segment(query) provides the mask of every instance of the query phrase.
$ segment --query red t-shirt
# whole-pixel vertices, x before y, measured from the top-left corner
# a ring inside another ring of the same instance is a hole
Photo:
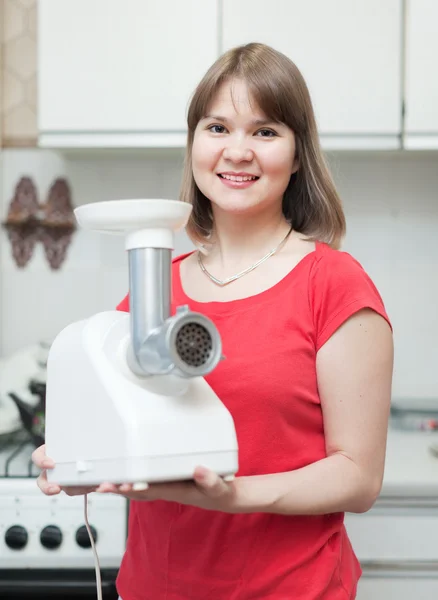
[[[326,457],[322,415],[316,377],[316,353],[342,323],[362,308],[368,307],[388,319],[379,293],[359,263],[348,254],[318,243],[315,249],[278,283],[266,291],[247,298],[226,302],[197,303],[186,296],[180,280],[180,264],[185,255],[174,260],[172,268],[172,311],[179,305],[188,304],[192,310],[203,313],[215,323],[221,335],[226,359],[205,379],[233,415],[239,443],[239,475],[245,476],[292,471]],[[162,501],[150,502],[131,501],[128,542],[117,581],[118,591],[123,600],[291,600],[346,600],[354,598],[361,569],[352,549],[343,524],[343,513],[318,516],[286,516],[275,514],[227,514]],[[125,298],[117,308],[129,311],[129,299]]]

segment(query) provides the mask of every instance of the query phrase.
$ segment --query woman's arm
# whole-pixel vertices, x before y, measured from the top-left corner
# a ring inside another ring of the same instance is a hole
[[[317,376],[324,421],[327,457],[313,464],[291,472],[276,474],[238,478],[236,484],[237,513],[259,511],[286,514],[323,514],[337,512],[364,512],[370,509],[380,492],[383,476],[393,368],[393,343],[391,330],[387,322],[375,312],[367,309],[357,313],[342,325],[317,353]]]
[[[393,341],[389,324],[374,311],[366,309],[355,314],[338,329],[317,353],[317,376],[324,421],[327,457],[303,468],[284,473],[236,478],[233,482],[225,482],[213,472],[201,467],[195,471],[194,482],[182,482],[154,484],[144,491],[135,491],[130,483],[121,485],[103,484],[98,491],[118,493],[134,500],[165,500],[196,506],[204,509],[235,513],[265,512],[292,515],[311,515],[341,512],[364,512],[370,509],[380,492],[383,477],[387,430],[390,405],[393,362]]]

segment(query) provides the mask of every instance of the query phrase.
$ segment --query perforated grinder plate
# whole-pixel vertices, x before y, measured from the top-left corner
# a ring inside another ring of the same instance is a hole
[[[179,356],[183,362],[192,367],[200,367],[206,364],[210,358],[213,349],[211,336],[207,329],[202,325],[198,323],[187,323],[181,327],[176,336],[176,349]]]

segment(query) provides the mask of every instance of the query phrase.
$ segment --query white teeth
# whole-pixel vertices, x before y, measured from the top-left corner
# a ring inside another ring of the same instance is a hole
[[[245,181],[249,181],[257,179],[257,177],[253,176],[237,176],[225,174],[221,174],[221,177],[231,181],[241,182]]]

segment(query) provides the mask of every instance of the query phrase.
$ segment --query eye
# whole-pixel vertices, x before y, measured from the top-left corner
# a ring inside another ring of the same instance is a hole
[[[215,124],[208,127],[207,129],[213,133],[215,133],[220,134],[225,132],[226,130],[224,126],[222,125]]]
[[[275,131],[268,129],[262,129],[258,131],[256,135],[258,135],[261,137],[273,137],[277,136],[277,133]]]

